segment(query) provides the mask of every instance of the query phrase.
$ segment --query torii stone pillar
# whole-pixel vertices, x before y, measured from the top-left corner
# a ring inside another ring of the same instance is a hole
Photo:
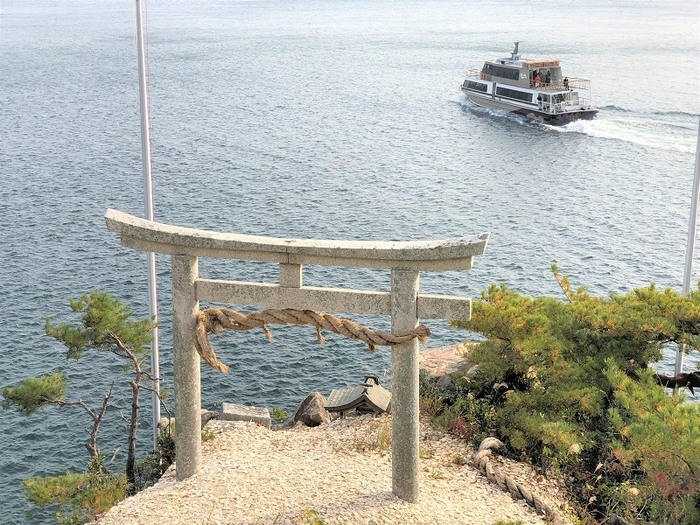
[[[177,476],[178,480],[184,479],[196,473],[200,467],[201,459],[201,389],[200,358],[195,348],[195,333],[196,315],[199,309],[199,303],[195,294],[195,283],[198,276],[198,258],[186,255],[172,255],[173,334],[173,354],[175,378],[175,390],[176,438]]]
[[[177,420],[176,447],[176,474],[179,481],[198,473],[201,461],[200,409],[201,405],[200,362],[195,347],[195,324],[200,300],[271,307],[382,315],[391,315],[393,334],[416,328],[420,318],[451,319],[469,319],[472,314],[470,298],[419,294],[419,272],[460,270],[472,268],[473,256],[484,253],[489,235],[439,241],[399,242],[378,242],[284,239],[233,234],[178,227],[149,221],[114,210],[107,210],[105,217],[108,229],[120,234],[122,245],[138,250],[171,255],[173,288],[173,336],[175,413]],[[392,377],[392,492],[407,502],[417,502],[419,497],[419,412],[418,381],[419,362],[418,340],[394,346],[391,355]],[[303,286],[302,264],[391,269],[391,292],[386,292],[310,287]],[[206,257],[275,262],[280,266],[279,284],[212,280],[198,277],[198,257]]]
[[[419,474],[419,347],[417,339],[413,339],[409,342],[393,346],[391,351],[392,391],[391,409],[393,414],[392,425],[392,492],[403,500],[417,503],[419,495],[419,485],[417,481]],[[417,304],[419,284],[419,272],[410,270],[391,270],[391,298],[392,334],[413,329],[418,326],[418,308]]]

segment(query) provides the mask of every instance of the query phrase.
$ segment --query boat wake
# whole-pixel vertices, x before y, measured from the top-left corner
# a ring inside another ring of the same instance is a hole
[[[602,112],[616,114],[628,114],[628,115],[637,113],[646,117],[651,117],[666,120],[671,120],[676,121],[680,120],[685,121],[689,120],[697,122],[699,114],[675,110],[653,110],[646,112],[638,112],[634,110],[611,104],[599,108]]]
[[[521,125],[563,133],[579,133],[599,138],[625,141],[647,147],[694,154],[697,141],[698,115],[673,111],[655,111],[643,113],[612,105],[602,107],[595,120],[578,120],[563,126],[550,126],[513,113],[484,108],[475,104],[462,94],[458,94],[451,99],[475,115],[504,118]]]
[[[577,121],[555,129],[563,133],[580,133],[599,138],[620,140],[652,148],[689,153],[695,153],[697,135],[697,117],[691,118],[690,114],[681,119],[667,114],[656,114],[642,115],[628,110],[608,112],[604,108],[595,120],[587,121]]]

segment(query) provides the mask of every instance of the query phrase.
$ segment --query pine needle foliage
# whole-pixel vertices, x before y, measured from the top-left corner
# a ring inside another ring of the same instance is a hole
[[[128,495],[153,483],[173,461],[174,445],[171,438],[167,443],[168,448],[154,451],[138,465],[136,461],[136,440],[140,406],[139,402],[141,389],[155,391],[154,385],[159,379],[152,376],[144,362],[147,346],[150,342],[153,324],[149,319],[131,320],[132,312],[129,307],[107,293],[95,291],[70,301],[71,311],[80,314],[79,324],[54,324],[47,317],[45,326],[46,334],[66,345],[66,359],[80,359],[89,351],[111,354],[124,364],[123,370],[132,376],[125,382],[131,391],[130,416],[128,420],[127,457],[123,474],[112,474],[105,468],[104,457],[97,444],[99,428],[106,414],[114,386],[104,395],[100,410],[94,410],[83,400],[65,400],[67,378],[59,370],[50,375],[26,378],[20,385],[2,388],[3,409],[15,409],[29,417],[47,405],[81,407],[93,421],[89,443],[85,444],[91,458],[86,472],[67,472],[62,475],[24,479],[23,487],[26,497],[38,506],[52,508],[57,522],[62,525],[77,525],[91,520]]]
[[[657,523],[687,525],[700,522],[700,403],[688,403],[678,390],[670,394],[658,383],[650,364],[661,359],[664,345],[684,344],[689,352],[700,348],[700,290],[685,296],[671,289],[661,290],[652,285],[621,295],[594,298],[583,288],[574,290],[554,265],[552,269],[567,299],[524,296],[505,286],[491,285],[473,305],[472,321],[451,322],[453,326],[479,333],[487,339],[472,350],[467,360],[479,370],[458,382],[463,399],[488,400],[493,408],[488,421],[474,412],[468,416],[477,418],[506,444],[515,457],[527,458],[544,470],[553,470],[568,479],[590,523],[615,515],[634,523]]]
[[[19,385],[15,387],[4,387],[2,390],[3,401],[2,405],[3,409],[15,409],[27,416],[31,416],[38,410],[56,400],[62,400],[65,395],[67,386],[65,374],[57,370],[52,374],[39,377],[31,377],[26,379]]]
[[[68,359],[80,359],[86,349],[111,353],[124,361],[123,371],[134,373],[134,379],[129,383],[132,391],[132,396],[127,455],[125,470],[128,484],[133,487],[136,483],[136,439],[138,420],[140,389],[144,388],[143,381],[156,381],[144,367],[144,357],[151,339],[152,322],[147,319],[131,321],[132,311],[128,306],[106,292],[93,291],[76,299],[70,299],[71,311],[82,314],[80,325],[63,324],[55,325],[47,317],[45,326],[46,334],[58,340],[66,346]]]
[[[91,521],[109,509],[127,496],[128,485],[124,474],[104,474],[103,465],[104,457],[94,458],[91,462],[87,471],[78,473],[69,471],[62,475],[32,478],[23,480],[23,490],[27,498],[41,508],[48,507],[55,508],[53,515],[59,525],[78,525]]]
[[[113,352],[123,357],[129,357],[125,347],[138,356],[143,356],[147,350],[147,346],[151,341],[152,322],[147,319],[134,321],[130,319],[132,312],[129,307],[108,293],[95,291],[77,298],[69,300],[71,311],[82,314],[80,325],[62,324],[54,325],[48,317],[45,323],[46,334],[66,344],[68,359],[79,359],[85,349],[90,349]]]

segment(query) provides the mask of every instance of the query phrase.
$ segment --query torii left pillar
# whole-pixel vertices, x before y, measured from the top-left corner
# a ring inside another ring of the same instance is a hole
[[[200,359],[195,346],[195,335],[196,317],[200,305],[195,294],[195,282],[198,277],[198,258],[186,255],[172,255],[173,334],[173,349],[175,389],[176,439],[176,455],[177,459],[176,474],[178,480],[186,479],[198,471],[201,463],[201,388]]]

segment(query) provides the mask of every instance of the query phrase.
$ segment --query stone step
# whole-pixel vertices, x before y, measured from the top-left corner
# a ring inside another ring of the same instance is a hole
[[[265,407],[254,407],[224,402],[222,404],[222,410],[219,415],[219,420],[228,421],[251,421],[271,429],[271,418],[269,410]]]

